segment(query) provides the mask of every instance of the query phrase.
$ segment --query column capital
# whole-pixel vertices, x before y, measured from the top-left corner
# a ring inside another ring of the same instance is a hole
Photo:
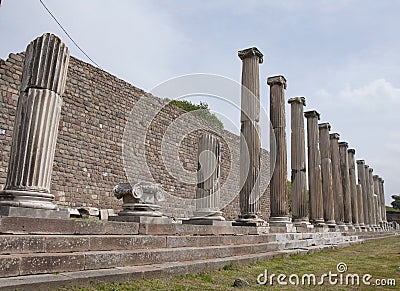
[[[301,96],[297,97],[293,97],[288,100],[288,102],[289,104],[294,103],[300,103],[304,105],[302,106],[306,106],[306,104],[305,97]]]
[[[339,140],[340,136],[340,134],[338,133],[332,133],[328,136],[330,136],[330,139],[334,139]]]
[[[339,143],[339,147],[344,147],[348,148],[348,143],[344,141],[340,142]]]
[[[348,153],[350,153],[355,154],[356,152],[356,150],[352,148],[350,148],[349,150],[348,148]]]
[[[319,126],[319,129],[328,129],[328,132],[331,128],[331,125],[328,123],[321,123],[317,126]]]
[[[382,177],[378,176],[378,180],[381,182],[383,182],[383,181]]]
[[[369,168],[369,172],[372,173],[373,172],[373,168]]]
[[[373,175],[373,179],[376,180],[380,179],[379,178],[379,176],[377,175]]]
[[[284,89],[288,88],[287,87],[287,82],[284,76],[280,75],[276,76],[268,77],[267,80],[267,85],[271,85],[270,86],[277,84],[279,85],[283,85]]]
[[[310,110],[312,111],[308,111],[304,112],[304,116],[307,118],[314,118],[312,117],[316,118],[315,117],[319,120],[320,118],[320,114],[315,110]]]
[[[238,57],[242,60],[243,60],[250,57],[256,56],[259,58],[259,62],[260,64],[263,63],[263,55],[256,47],[252,47],[252,48],[245,49],[238,51]]]
[[[360,159],[355,162],[358,164],[365,164],[365,160],[362,160]]]

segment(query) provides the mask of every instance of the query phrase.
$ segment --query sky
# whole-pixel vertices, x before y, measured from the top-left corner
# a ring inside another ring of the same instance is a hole
[[[400,174],[400,136],[398,131],[400,98],[400,17],[400,0],[319,0],[244,1],[222,0],[160,0],[138,1],[72,0],[68,1],[42,0],[77,43],[101,68],[138,87],[148,91],[164,81],[178,76],[195,73],[217,74],[240,82],[241,74],[241,62],[237,55],[238,50],[255,46],[264,54],[264,63],[260,65],[261,103],[268,110],[269,91],[265,81],[268,76],[283,75],[287,80],[286,98],[297,96],[306,96],[307,110],[316,109],[321,115],[321,122],[329,122],[332,127],[331,131],[340,133],[342,141],[347,141],[350,147],[356,149],[356,159],[363,159],[385,180],[386,204],[390,203],[392,194],[398,194],[400,190],[398,181]],[[0,9],[0,58],[5,59],[10,52],[23,52],[29,42],[45,32],[55,33],[66,43],[74,57],[90,62],[73,44],[45,10],[38,0],[3,0]],[[287,137],[290,146],[290,109],[287,104]],[[212,100],[205,100],[213,111],[219,112],[221,107]],[[235,123],[239,123],[239,113],[232,111],[223,113],[231,116]]]

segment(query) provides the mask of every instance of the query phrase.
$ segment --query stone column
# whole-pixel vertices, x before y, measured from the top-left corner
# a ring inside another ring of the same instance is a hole
[[[351,199],[350,179],[349,177],[348,154],[348,143],[346,142],[339,142],[340,162],[341,173],[342,179],[343,199],[344,209],[344,221],[346,225],[352,225]]]
[[[373,227],[372,214],[373,208],[372,210],[371,193],[371,185],[369,179],[369,167],[368,165],[364,165],[365,179],[366,202],[368,209],[368,211],[366,215],[367,217],[367,222],[370,229],[368,230],[372,230],[371,227]]]
[[[376,199],[376,214],[377,216],[376,221],[378,226],[382,225],[381,201],[381,197],[379,191],[379,176],[377,175],[373,175],[374,188],[374,192]]]
[[[0,194],[1,215],[18,216],[42,216],[49,217],[55,213],[42,210],[54,210],[59,209],[54,202],[54,196],[50,192],[50,186],[62,101],[62,96],[64,92],[69,59],[69,50],[58,37],[52,34],[45,34],[30,43],[27,47],[24,60],[22,78],[16,115],[6,183],[4,190]]]
[[[243,50],[238,52],[238,56],[242,61],[242,77],[241,100],[241,128],[240,151],[240,207],[241,213],[239,216],[238,223],[247,224],[255,226],[265,223],[260,216],[260,201],[259,184],[260,160],[261,148],[259,123],[260,105],[259,64],[263,62],[263,54],[255,47]]]
[[[270,209],[271,213],[269,222],[271,226],[275,225],[279,226],[283,226],[290,223],[289,215],[287,189],[287,156],[286,133],[285,97],[284,92],[286,88],[286,79],[282,76],[275,76],[267,78],[267,83],[270,87],[270,116],[271,124],[273,129],[274,135],[271,134],[270,146],[271,162],[270,167],[271,171],[273,170],[270,186]]]
[[[342,179],[340,165],[340,160],[339,145],[338,141],[340,136],[338,133],[331,133],[330,136],[330,145],[332,165],[332,175],[333,183],[334,203],[335,207],[334,212],[337,225],[344,225],[344,213],[343,194]]]
[[[365,160],[357,160],[356,162],[357,164],[358,182],[361,186],[362,190],[362,203],[359,203],[363,211],[362,215],[363,219],[362,220],[360,215],[359,220],[364,222],[364,226],[362,223],[361,225],[362,227],[367,228],[369,227],[368,213],[369,209],[367,192],[366,183],[366,177],[364,168],[365,164]]]
[[[334,217],[334,199],[333,192],[332,171],[332,167],[330,147],[330,143],[329,132],[331,127],[329,123],[323,123],[319,125],[319,141],[321,157],[322,189],[323,193],[324,219],[326,224],[331,227],[335,227],[336,225]]]
[[[213,220],[221,221],[225,220],[219,207],[220,197],[220,144],[219,139],[209,133],[205,133],[200,136],[198,144],[198,162],[197,177],[196,200],[196,210],[190,220],[202,221]]]
[[[320,226],[324,226],[323,209],[322,181],[321,170],[321,160],[319,146],[319,141],[318,122],[320,115],[317,111],[308,111],[304,113],[307,120],[307,134],[308,156],[308,175],[310,198],[310,220],[315,224]]]
[[[352,222],[355,227],[359,227],[359,220],[358,215],[359,213],[358,208],[358,204],[357,183],[356,179],[355,162],[355,149],[348,149],[348,154],[349,174],[350,184],[351,200],[351,204]]]
[[[380,195],[381,195],[382,205],[381,204],[382,210],[381,209],[383,216],[382,218],[384,223],[386,224],[387,222],[386,211],[385,202],[384,185],[384,180],[380,177],[379,177]]]
[[[306,105],[304,97],[295,97],[289,99],[288,102],[291,106],[291,174],[292,208],[292,219],[296,226],[306,225],[309,224],[308,211],[309,206],[308,205],[306,178],[305,149],[305,140],[304,117],[303,107]]]
[[[374,187],[373,174],[373,170],[374,169],[370,168],[368,170],[369,177],[368,179],[369,183],[370,199],[371,211],[370,215],[371,215],[372,226],[376,228],[377,226],[376,215],[376,211],[374,195]]]
[[[364,218],[363,199],[362,188],[363,187],[359,184],[356,185],[357,193],[357,197],[358,213],[358,217],[359,225],[361,229],[365,229]]]

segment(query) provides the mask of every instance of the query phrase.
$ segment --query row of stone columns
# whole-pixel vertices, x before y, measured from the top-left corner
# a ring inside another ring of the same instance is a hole
[[[290,218],[287,188],[287,156],[285,98],[286,80],[282,75],[268,78],[267,83],[270,87],[270,115],[273,132],[271,136],[271,165],[272,174],[270,186],[270,222],[271,226],[288,228],[293,221],[296,226],[309,226],[311,221],[316,227],[343,225],[373,228],[386,221],[383,179],[376,175],[372,175],[372,171],[363,160],[357,160],[358,185],[355,174],[355,150],[349,149],[346,142],[338,142],[339,134],[330,132],[330,123],[317,124],[320,116],[317,111],[308,111],[304,113],[305,97],[297,97],[289,99],[291,106],[291,169],[292,191],[292,219]],[[15,216],[23,215],[48,217],[53,216],[48,211],[57,211],[57,206],[53,203],[54,197],[50,192],[50,184],[61,106],[69,60],[69,49],[53,34],[45,34],[28,45],[24,65],[10,160],[5,188],[0,194],[0,215],[8,215],[15,210]],[[261,149],[259,120],[260,112],[259,64],[263,62],[263,54],[256,48],[250,48],[237,52],[243,63],[242,70],[240,162],[240,213],[237,223],[257,226],[266,225],[260,214],[260,161]],[[191,220],[224,220],[219,207],[220,141],[208,133],[200,137],[198,156],[199,163],[196,211]],[[308,171],[309,195],[307,191],[304,115],[307,120]],[[33,209],[37,211],[28,213],[20,209]]]
[[[292,221],[290,220],[287,190],[287,162],[285,108],[285,91],[287,84],[286,80],[282,75],[267,78],[267,83],[270,87],[270,119],[273,132],[270,141],[270,166],[272,173],[270,185],[270,226],[286,226],[292,222],[298,226],[307,226],[310,222],[317,226],[335,228],[339,226],[345,229],[367,225],[373,228],[384,221],[384,198],[381,192],[382,187],[378,175],[374,178],[370,169],[357,165],[358,181],[356,176],[355,155],[355,149],[348,149],[348,142],[339,142],[339,133],[330,133],[331,127],[329,123],[317,124],[320,116],[316,110],[304,112],[305,98],[301,97],[290,98],[288,102],[291,106],[291,141]],[[254,136],[259,133],[258,119],[259,115],[259,68],[258,64],[262,62],[262,54],[257,48],[251,48],[239,52],[239,56],[243,63],[242,71],[241,156],[241,183],[240,200],[241,214],[238,221],[247,222],[254,222],[260,219],[259,214],[260,205],[255,197],[260,197],[259,188],[254,180],[259,171],[259,139]],[[307,121],[308,175],[309,191],[307,195],[306,177],[305,133],[303,113]]]

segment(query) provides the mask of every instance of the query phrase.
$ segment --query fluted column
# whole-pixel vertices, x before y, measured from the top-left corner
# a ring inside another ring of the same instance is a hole
[[[290,223],[289,216],[287,189],[287,155],[286,132],[285,96],[284,91],[287,85],[286,80],[283,76],[276,76],[267,78],[267,83],[270,87],[270,118],[273,131],[275,136],[271,135],[270,146],[271,162],[270,169],[273,170],[270,186],[270,209],[271,213],[269,222],[272,224],[281,223]]]
[[[352,224],[351,200],[350,178],[349,177],[348,154],[348,143],[346,142],[339,142],[340,162],[341,173],[342,179],[343,199],[344,211],[344,220],[345,224],[350,225]]]
[[[340,162],[339,143],[338,143],[340,135],[337,133],[331,133],[330,136],[330,146],[332,165],[332,177],[333,181],[334,205],[335,207],[334,212],[335,216],[335,220],[338,225],[344,225],[344,210],[343,195],[342,178],[341,173]]]
[[[0,194],[0,206],[4,206],[43,209],[57,209],[57,205],[53,203],[54,197],[50,192],[50,186],[62,101],[62,96],[64,92],[69,59],[69,53],[68,49],[57,36],[50,34],[45,34],[30,43],[26,50],[16,115],[6,183],[4,190]]]
[[[370,215],[371,215],[372,226],[377,227],[376,214],[376,208],[374,194],[374,188],[373,173],[373,169],[371,168],[368,169],[369,179],[368,177],[369,184],[370,194],[369,192],[370,198],[369,196],[371,209]]]
[[[319,141],[321,157],[322,188],[323,194],[323,199],[324,217],[325,223],[329,226],[336,226],[334,215],[334,201],[333,190],[332,171],[332,167],[330,147],[330,143],[329,132],[331,127],[329,123],[323,123],[319,125]]]
[[[307,189],[306,180],[305,147],[304,111],[303,109],[306,104],[304,97],[295,97],[289,99],[288,102],[291,106],[291,175],[292,207],[292,217],[293,221],[296,225],[307,224],[309,220],[308,216]]]
[[[310,220],[315,224],[320,225],[324,225],[323,210],[322,180],[321,171],[321,161],[319,145],[319,140],[318,121],[320,116],[317,111],[308,111],[304,113],[307,120],[307,134],[308,156],[308,175],[310,198]]]
[[[369,209],[367,192],[366,183],[366,177],[364,168],[365,166],[365,161],[363,160],[357,160],[356,162],[357,164],[358,182],[361,186],[362,190],[362,203],[360,204],[363,211],[362,215],[363,217],[364,227],[369,227],[369,223],[368,214]],[[361,219],[360,216],[359,219]],[[362,223],[361,226],[363,226]]]
[[[377,214],[376,221],[378,226],[380,226],[381,225],[383,220],[382,221],[381,204],[381,197],[379,191],[379,176],[377,175],[373,175],[374,188],[374,192],[376,199],[376,216]]]
[[[198,162],[197,177],[196,200],[196,210],[191,218],[191,219],[200,220],[204,219],[209,220],[225,220],[223,217],[219,207],[220,199],[220,140],[209,133],[205,133],[200,136],[198,144]]]
[[[365,228],[364,217],[364,210],[363,205],[364,205],[362,189],[361,183],[356,185],[357,195],[358,214],[358,216],[359,226],[363,229]]]
[[[372,211],[373,211],[372,207],[371,198],[371,185],[369,179],[369,167],[368,165],[364,165],[365,179],[366,203],[368,208],[367,217],[368,226],[371,227],[373,226],[372,215]]]
[[[263,62],[263,54],[256,48],[249,48],[238,52],[238,56],[242,61],[242,77],[241,100],[241,128],[240,151],[240,208],[241,212],[238,221],[246,223],[253,223],[257,224],[262,222],[260,215],[260,191],[259,187],[260,183],[259,177],[260,167],[260,160],[261,148],[259,123],[260,105],[259,64]]]
[[[384,185],[384,181],[380,176],[379,181],[380,193],[382,201],[382,203],[381,208],[382,206],[383,222],[386,223],[387,221],[386,213],[385,200]]]
[[[356,178],[355,163],[355,149],[348,149],[348,155],[349,175],[350,183],[351,201],[352,224],[357,227],[359,226],[359,221],[358,214],[359,216],[358,203],[357,182]]]

